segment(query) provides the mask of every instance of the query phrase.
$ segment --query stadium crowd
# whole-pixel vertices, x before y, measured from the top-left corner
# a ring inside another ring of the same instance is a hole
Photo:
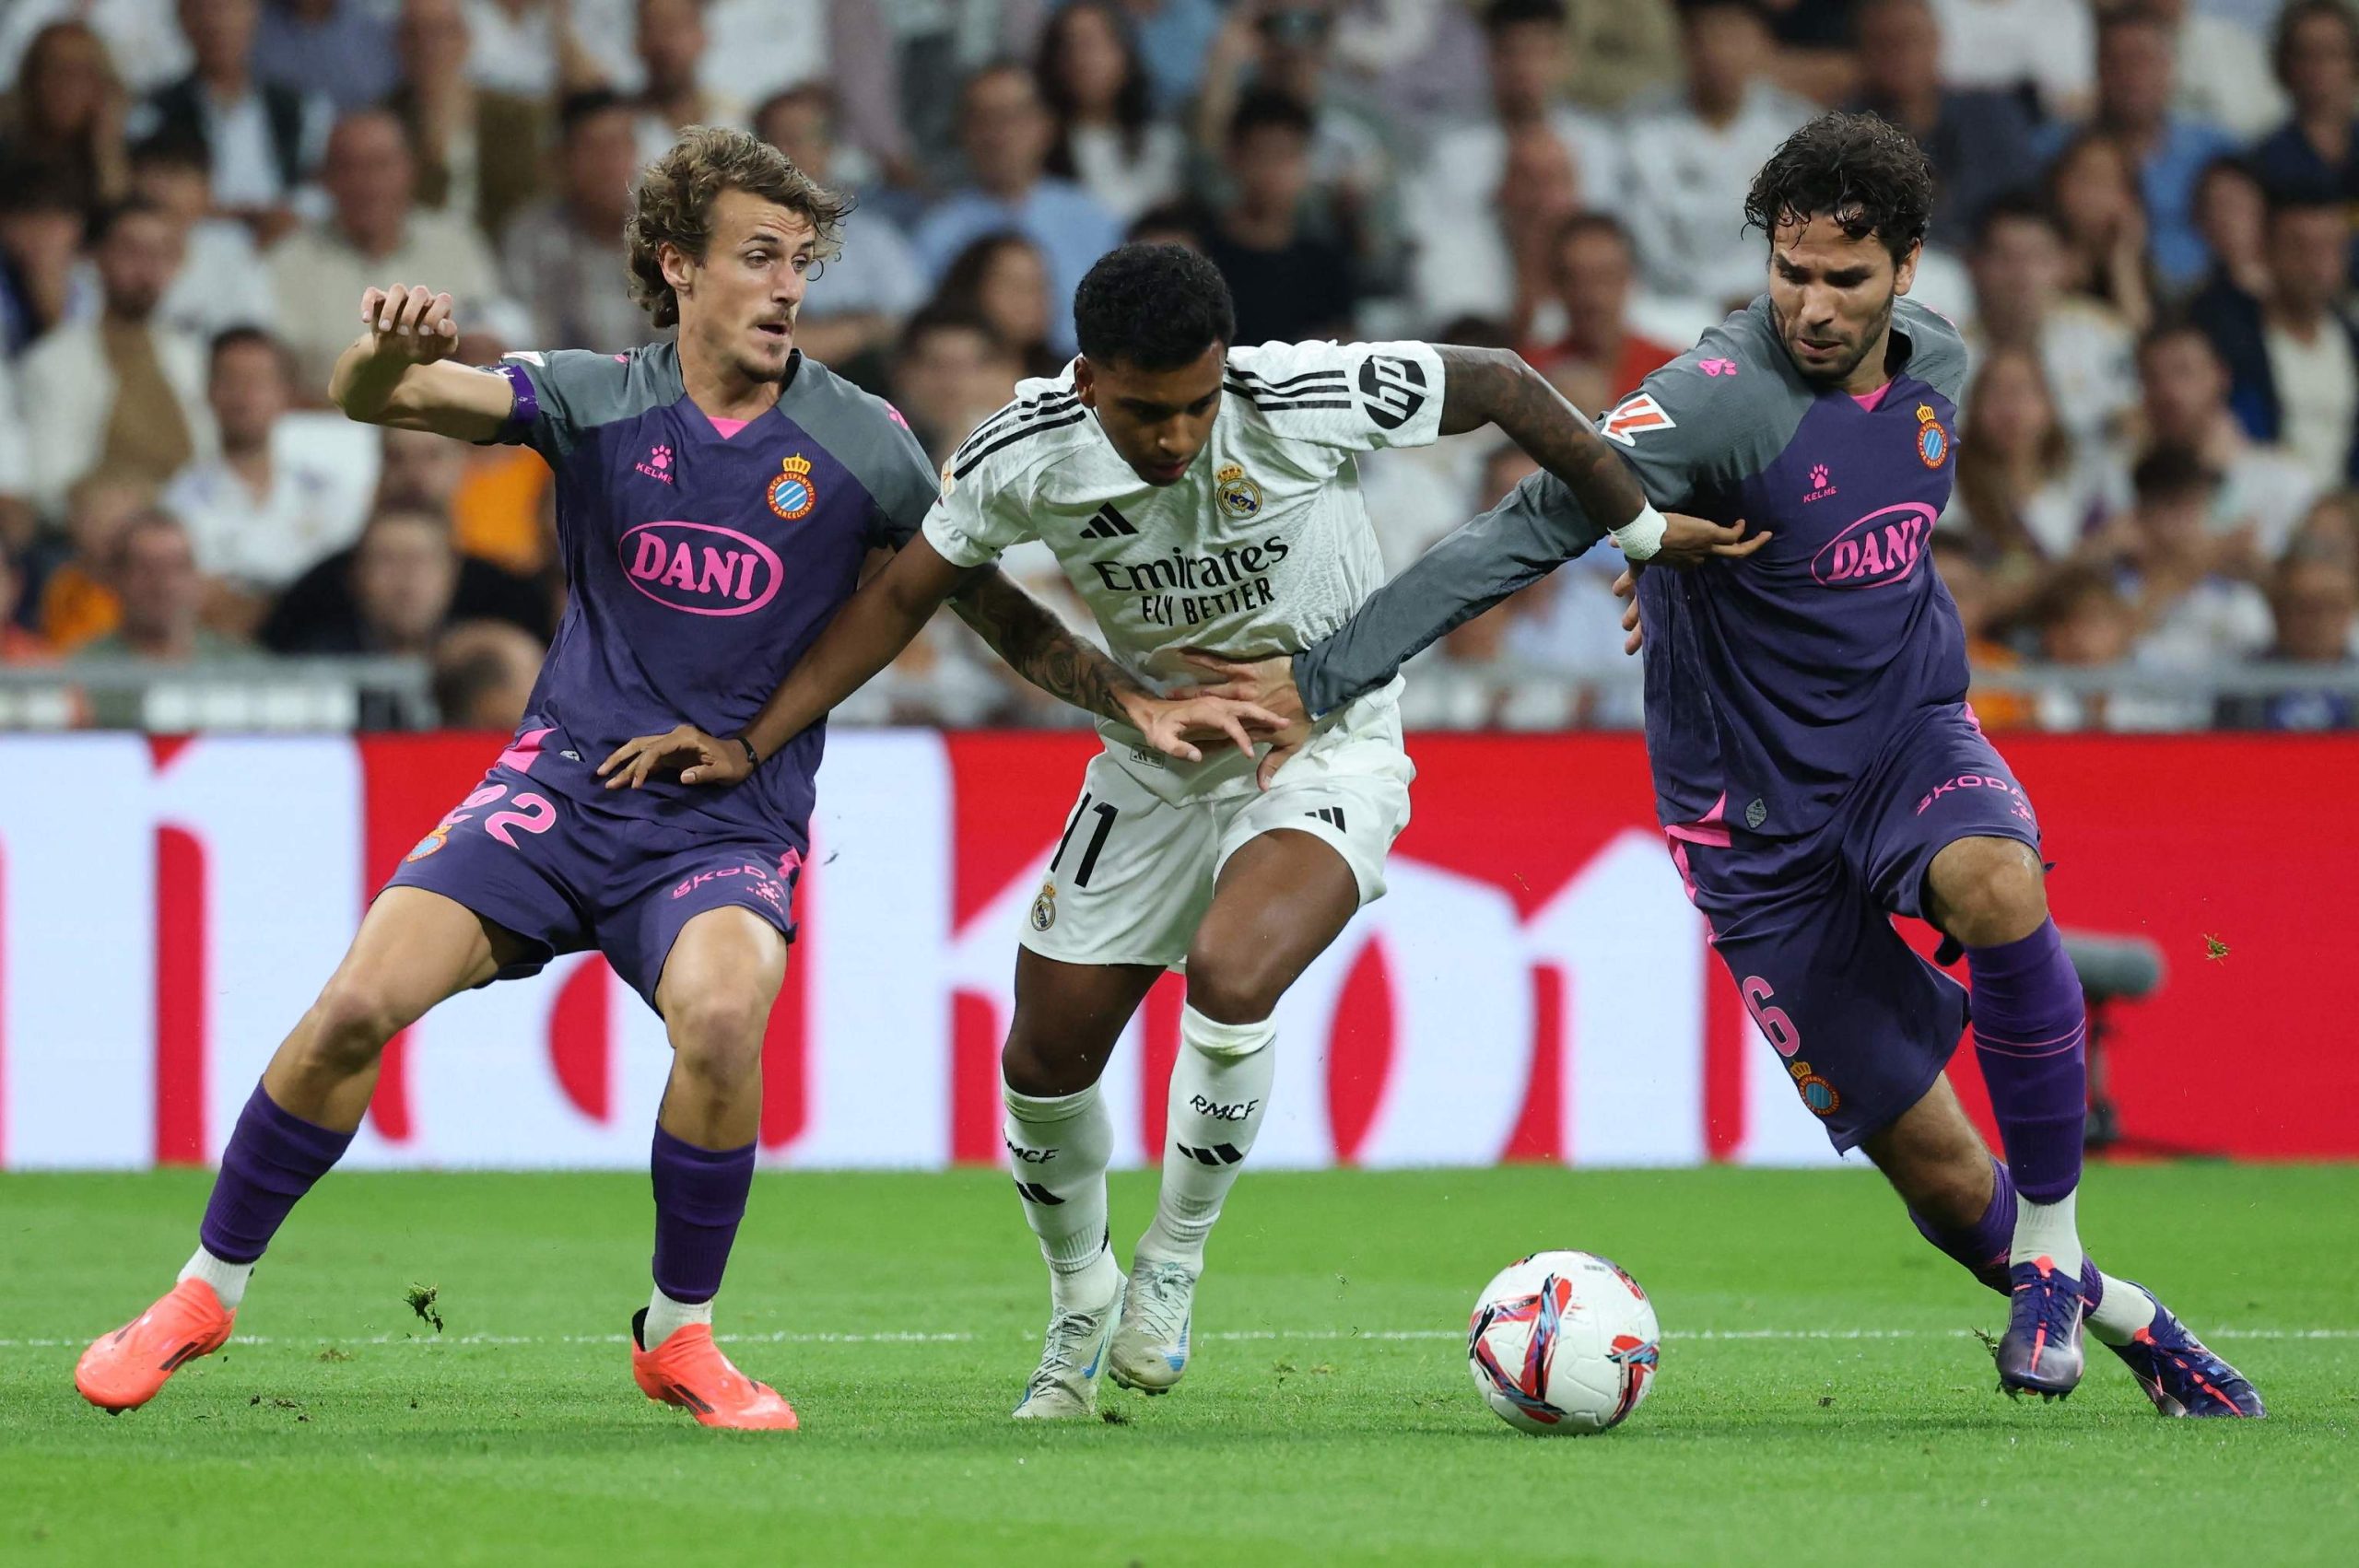
[[[688,123],[745,125],[860,201],[841,254],[812,287],[798,333],[804,351],[894,400],[939,461],[1026,376],[1054,374],[1072,352],[1071,292],[1090,262],[1128,235],[1197,245],[1229,278],[1244,340],[1404,336],[1516,346],[1584,409],[1602,410],[1762,286],[1765,242],[1739,227],[1752,173],[1790,131],[1825,105],[1872,109],[1921,139],[1942,183],[1915,296],[1962,323],[1976,352],[1952,502],[1933,545],[1981,665],[1986,723],[2122,729],[2359,725],[2359,328],[2350,311],[2359,280],[2359,19],[2332,0],[9,0],[0,16],[0,657],[8,665],[364,653],[428,661],[435,714],[450,724],[512,724],[560,605],[547,471],[533,452],[354,426],[325,405],[326,379],[369,285],[425,284],[455,296],[467,360],[558,345],[617,352],[652,336],[625,292],[621,232],[631,172]],[[1545,728],[1636,720],[1606,551],[1456,631],[1412,675],[1412,724]],[[1468,436],[1360,464],[1388,562],[1395,569],[1530,471],[1520,451]],[[1061,721],[954,627],[938,627],[852,716],[957,723]],[[2144,683],[2009,684],[2069,665],[2144,673]],[[2213,696],[2223,671],[2306,678]],[[1019,567],[1053,588],[1046,554]]]

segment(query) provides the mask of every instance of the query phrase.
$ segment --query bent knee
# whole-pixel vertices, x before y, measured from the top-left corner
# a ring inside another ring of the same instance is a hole
[[[2027,845],[2010,839],[1963,840],[1944,851],[1936,863],[1933,887],[1946,930],[1967,947],[1987,947],[2019,940],[2035,932],[2048,917],[2043,871],[2036,853]]]
[[[769,1019],[769,1000],[752,987],[730,987],[672,1000],[665,1012],[666,1032],[682,1068],[694,1075],[722,1083],[740,1080],[757,1071]]]
[[[1216,944],[1190,953],[1187,973],[1187,1005],[1217,1023],[1238,1024],[1260,1023],[1270,1016],[1293,977],[1270,951],[1236,944]]]
[[[354,1071],[373,1061],[394,1035],[415,1020],[415,1010],[405,1005],[391,987],[368,976],[339,975],[330,980],[314,1001],[304,1053],[318,1063]]]

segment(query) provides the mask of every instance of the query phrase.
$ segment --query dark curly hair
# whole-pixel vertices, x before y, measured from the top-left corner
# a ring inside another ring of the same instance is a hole
[[[1871,113],[1829,112],[1815,118],[1792,134],[1756,174],[1744,205],[1745,225],[1773,238],[1781,222],[1824,216],[1833,219],[1851,240],[1876,235],[1896,263],[1925,238],[1933,202],[1933,177],[1930,158],[1907,133]]]
[[[1235,313],[1227,284],[1215,265],[1195,251],[1172,243],[1129,243],[1105,254],[1091,268],[1075,292],[1075,333],[1082,355],[1097,363],[1122,363],[1144,371],[1166,371],[1188,366],[1215,344],[1226,345],[1235,339]]]

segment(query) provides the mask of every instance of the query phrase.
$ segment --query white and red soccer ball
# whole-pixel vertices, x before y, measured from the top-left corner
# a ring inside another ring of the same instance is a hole
[[[1502,1270],[1481,1292],[1470,1325],[1469,1364],[1476,1388],[1492,1410],[1508,1424],[1532,1434],[1583,1434],[1604,1431],[1626,1418],[1647,1398],[1657,1365],[1659,1331],[1655,1313],[1644,1291],[1630,1275],[1608,1259],[1577,1250],[1536,1252]]]

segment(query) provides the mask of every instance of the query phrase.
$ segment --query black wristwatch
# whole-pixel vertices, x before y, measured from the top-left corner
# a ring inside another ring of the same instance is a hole
[[[749,739],[745,734],[741,733],[734,737],[744,749],[747,758],[749,770],[757,768],[762,759]]]

